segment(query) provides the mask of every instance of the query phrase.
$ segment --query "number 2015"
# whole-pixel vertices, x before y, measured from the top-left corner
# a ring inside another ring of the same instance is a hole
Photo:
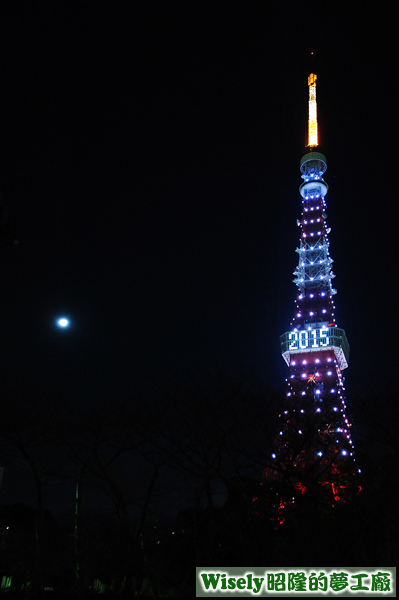
[[[305,330],[297,332],[293,332],[289,333],[289,338],[290,342],[289,347],[290,350],[296,350],[310,348],[314,348],[325,347],[329,345],[328,327],[324,327],[320,329]]]

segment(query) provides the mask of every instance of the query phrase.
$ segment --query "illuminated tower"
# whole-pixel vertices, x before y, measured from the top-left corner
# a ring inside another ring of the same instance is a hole
[[[356,490],[357,470],[350,430],[351,425],[346,407],[343,371],[348,365],[349,347],[344,330],[337,327],[334,312],[335,308],[333,298],[336,292],[332,285],[333,274],[329,248],[326,197],[328,186],[323,177],[327,168],[326,157],[318,150],[318,138],[316,92],[316,75],[312,73],[308,78],[309,94],[308,144],[299,165],[303,181],[299,188],[302,200],[302,213],[298,225],[301,231],[298,252],[298,265],[294,273],[297,290],[295,312],[289,331],[280,337],[282,354],[289,368],[286,383],[286,403],[280,416],[280,424],[275,449],[272,455],[272,467],[269,471],[277,481],[286,483],[291,491],[289,500],[280,499],[280,510],[287,508],[287,503],[295,504],[300,495],[312,493],[323,499],[326,506],[334,506],[345,501]]]

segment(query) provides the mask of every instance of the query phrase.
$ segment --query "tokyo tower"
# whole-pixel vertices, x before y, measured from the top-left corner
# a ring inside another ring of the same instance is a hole
[[[309,96],[308,144],[300,162],[302,182],[299,189],[302,202],[302,212],[298,225],[300,229],[300,240],[298,249],[298,265],[294,273],[297,288],[295,312],[289,330],[280,337],[282,355],[288,366],[288,376],[286,380],[284,408],[279,416],[278,434],[271,459],[272,467],[266,471],[266,478],[280,483],[280,489],[290,489],[289,499],[280,498],[280,510],[287,508],[287,503],[296,504],[298,497],[315,493],[325,506],[335,506],[345,501],[359,490],[353,442],[351,436],[351,425],[346,406],[344,380],[341,372],[348,367],[349,347],[345,331],[337,326],[335,316],[332,260],[329,253],[326,197],[328,186],[323,177],[327,167],[326,157],[319,151],[316,94],[316,75],[312,73],[308,77]]]

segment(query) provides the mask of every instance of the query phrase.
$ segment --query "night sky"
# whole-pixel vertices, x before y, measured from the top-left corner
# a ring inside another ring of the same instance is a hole
[[[347,381],[353,386],[375,387],[388,384],[393,372],[383,370],[387,361],[396,364],[397,260],[397,194],[395,183],[397,147],[396,50],[390,15],[375,4],[360,4],[362,13],[345,14],[336,2],[320,6],[297,2],[151,2],[135,2],[1,3],[0,183],[7,224],[20,243],[0,248],[1,287],[0,304],[2,381],[5,388],[46,393],[62,388],[75,395],[112,398],[141,379],[221,368],[228,371],[262,372],[271,385],[281,389],[286,371],[279,347],[279,335],[289,328],[296,290],[292,274],[297,262],[300,175],[299,162],[306,143],[308,72],[316,71],[321,150],[327,155],[328,213],[338,326],[345,328],[352,351]],[[66,314],[71,320],[71,329],[61,331],[54,326],[55,317]]]

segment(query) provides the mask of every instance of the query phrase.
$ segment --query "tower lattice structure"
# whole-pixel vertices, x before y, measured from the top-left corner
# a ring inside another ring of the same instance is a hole
[[[302,182],[299,188],[302,202],[302,212],[298,225],[300,229],[300,240],[298,249],[298,265],[294,272],[297,289],[294,315],[289,330],[280,337],[282,355],[288,366],[288,375],[286,380],[284,408],[279,416],[279,430],[271,459],[273,467],[267,470],[272,479],[289,484],[289,499],[279,498],[280,509],[286,508],[288,502],[295,504],[299,496],[312,492],[322,493],[326,505],[334,506],[345,501],[358,489],[358,472],[351,435],[351,424],[346,405],[343,371],[348,365],[349,347],[345,331],[337,326],[335,315],[332,261],[329,251],[326,196],[329,187],[323,178],[327,166],[326,157],[319,151],[318,142],[316,91],[316,74],[309,75],[309,101],[308,144],[300,162]]]

